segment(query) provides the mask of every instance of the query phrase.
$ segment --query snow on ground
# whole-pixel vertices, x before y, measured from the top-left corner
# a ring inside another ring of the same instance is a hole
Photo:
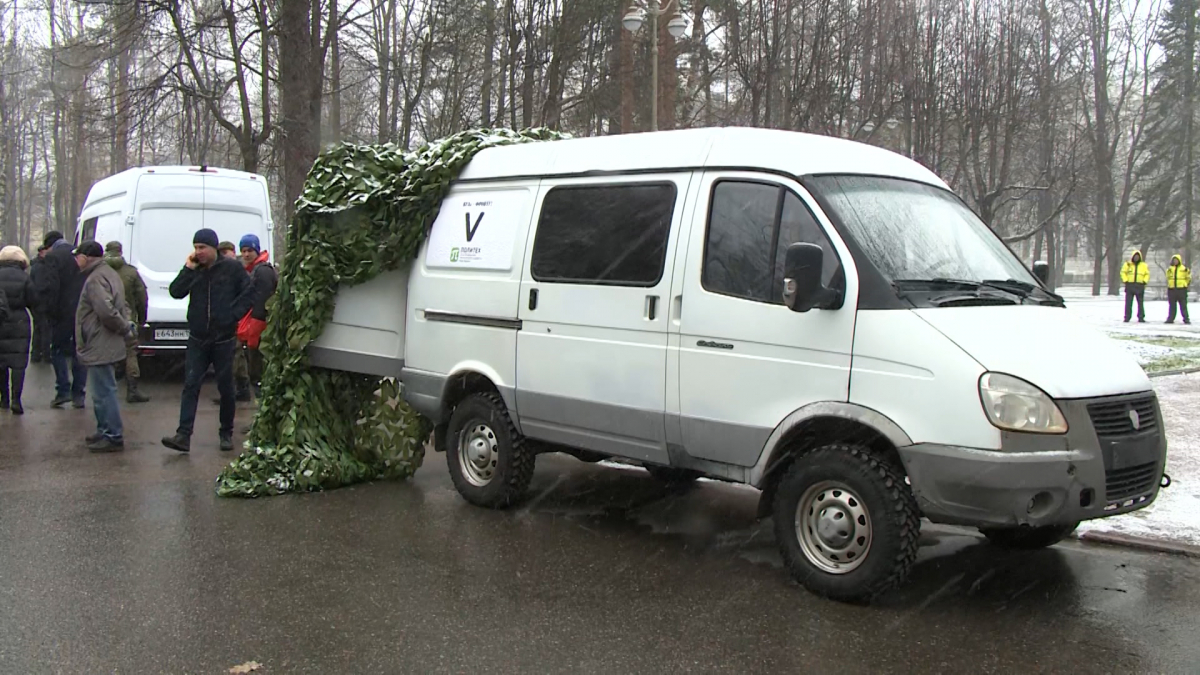
[[[1159,378],[1154,380],[1168,435],[1168,458],[1166,472],[1172,479],[1171,487],[1161,490],[1155,503],[1145,509],[1121,516],[1086,522],[1079,528],[1079,533],[1090,530],[1169,540],[1200,545],[1200,373]]]
[[[1130,323],[1123,322],[1124,302],[1123,296],[1091,296],[1090,287],[1066,287],[1058,291],[1067,301],[1068,310],[1078,318],[1118,339],[1121,346],[1131,353],[1148,372],[1173,371],[1200,366],[1200,324],[1184,325],[1180,316],[1174,324],[1165,324],[1169,304],[1164,300],[1146,302],[1147,323],[1137,323],[1136,318]]]

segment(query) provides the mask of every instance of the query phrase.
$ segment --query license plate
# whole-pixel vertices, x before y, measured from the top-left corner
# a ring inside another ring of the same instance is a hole
[[[189,331],[185,329],[156,329],[154,332],[154,339],[157,341],[184,341],[188,339],[189,335]]]

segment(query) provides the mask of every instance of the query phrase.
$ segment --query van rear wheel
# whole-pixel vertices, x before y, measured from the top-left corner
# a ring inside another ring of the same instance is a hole
[[[504,404],[497,394],[479,393],[465,398],[454,410],[450,418],[445,438],[447,464],[455,488],[467,502],[483,507],[501,509],[515,504],[526,494],[534,470],[535,455],[515,428]]]
[[[920,524],[918,508],[898,463],[875,455],[862,446],[838,444],[822,447],[796,458],[779,482],[773,505],[774,530],[785,565],[795,580],[817,595],[843,601],[867,602],[905,582],[917,555]]]
[[[1024,550],[1033,550],[1047,547],[1055,544],[1066,538],[1078,528],[1079,520],[1069,524],[1034,527],[996,528],[980,528],[980,532],[994,545],[1006,548]]]

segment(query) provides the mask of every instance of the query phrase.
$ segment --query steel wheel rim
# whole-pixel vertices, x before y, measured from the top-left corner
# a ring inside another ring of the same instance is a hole
[[[857,569],[867,557],[872,541],[872,526],[869,512],[859,496],[843,484],[835,481],[822,481],[806,489],[797,505],[795,527],[800,548],[810,563],[827,573],[841,575]]]
[[[489,484],[494,476],[498,465],[499,451],[495,432],[486,424],[475,420],[461,432],[458,446],[459,462],[463,476],[472,486],[483,487]]]

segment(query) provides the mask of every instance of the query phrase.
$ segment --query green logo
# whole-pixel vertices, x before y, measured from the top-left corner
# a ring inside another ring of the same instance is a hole
[[[459,250],[458,246],[451,249],[450,258],[450,262],[458,262],[459,256]]]

